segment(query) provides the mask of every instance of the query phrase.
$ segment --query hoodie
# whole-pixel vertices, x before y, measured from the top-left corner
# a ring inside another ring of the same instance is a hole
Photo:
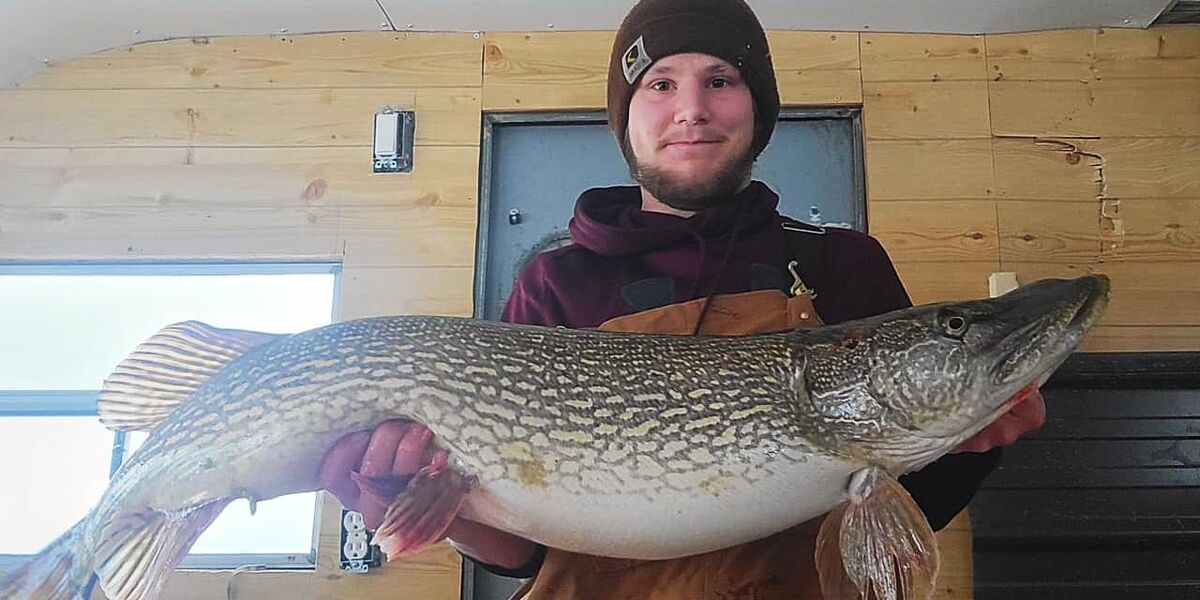
[[[501,317],[504,321],[576,328],[594,328],[609,319],[664,305],[717,294],[776,288],[786,292],[793,282],[786,265],[794,258],[784,235],[810,235],[783,230],[777,195],[763,183],[754,182],[727,200],[688,217],[642,211],[639,187],[620,187],[589,189],[579,197],[569,227],[572,244],[535,255],[521,270]],[[817,293],[814,306],[824,322],[832,324],[911,306],[910,300],[886,252],[875,239],[858,231],[827,227],[821,281],[804,279]],[[804,273],[805,257],[796,257]]]

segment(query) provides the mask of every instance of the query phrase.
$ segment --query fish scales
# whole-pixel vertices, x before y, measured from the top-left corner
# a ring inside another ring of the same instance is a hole
[[[539,485],[556,486],[569,478],[573,494],[619,494],[628,491],[614,481],[651,491],[664,485],[681,490],[713,476],[733,477],[712,467],[734,451],[737,464],[746,461],[746,448],[729,439],[750,436],[814,453],[819,448],[807,442],[798,419],[772,423],[772,417],[789,412],[788,398],[752,393],[784,378],[794,357],[783,336],[762,336],[733,342],[670,336],[591,334],[561,329],[537,333],[502,325],[401,316],[380,327],[378,322],[351,322],[295,336],[252,350],[197,390],[196,397],[165,421],[146,449],[186,447],[198,440],[211,444],[222,435],[244,437],[243,422],[259,420],[269,412],[271,421],[286,425],[297,444],[317,441],[322,435],[391,418],[411,418],[427,424],[467,471],[479,473],[484,482],[530,468],[529,461],[538,461]],[[539,434],[552,443],[540,446],[537,457],[480,453],[483,445],[504,445]],[[684,411],[668,399],[668,389],[694,399],[714,395],[724,398],[721,404],[694,402]],[[502,399],[471,398],[463,391],[470,386],[501,388]],[[638,460],[637,442],[648,442],[665,449],[652,461]],[[687,449],[713,452],[717,460],[691,461]],[[538,400],[544,390],[558,390],[553,405]],[[346,369],[350,355],[373,370]],[[715,371],[736,369],[740,378],[716,377]],[[460,366],[450,373],[434,365],[456,363]],[[473,410],[455,413],[456,408],[469,400]],[[216,442],[220,447],[240,445],[236,439]],[[458,415],[452,427],[443,422],[448,414]],[[482,456],[495,456],[500,464],[483,463]],[[505,426],[506,437],[496,436],[496,424]],[[314,396],[327,399],[318,405],[304,400]],[[423,348],[421,352],[400,352],[400,348]]]

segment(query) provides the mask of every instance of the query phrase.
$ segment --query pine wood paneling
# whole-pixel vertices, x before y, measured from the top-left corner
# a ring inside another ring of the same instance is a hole
[[[1200,78],[1183,79],[1137,79],[1062,81],[995,81],[990,84],[990,100],[994,134],[1004,136],[1077,137],[1096,136],[1151,137],[1200,136]]]
[[[1200,349],[1200,326],[1101,326],[1095,328],[1081,344],[1080,350],[1084,352],[1194,352]]]
[[[473,180],[478,167],[478,148],[473,146],[419,146],[414,149],[415,167],[411,173],[372,174],[369,148],[353,147],[305,148],[166,148],[0,149],[0,181],[6,182],[0,197],[0,205],[46,208],[121,206],[151,208],[186,206],[215,210],[225,207],[252,206],[306,207],[344,205],[474,206],[479,192]]]
[[[859,34],[851,32],[768,32],[768,43],[770,47],[782,105],[837,105],[862,104],[862,94],[859,51]]]
[[[941,199],[990,198],[994,187],[993,179],[992,140],[931,140],[888,141],[868,140],[865,145],[865,158],[868,199],[868,204],[893,199]]]
[[[614,34],[610,32],[579,32],[575,33],[489,33],[484,36],[483,65],[483,107],[484,111],[604,108],[606,93],[607,58],[611,49]]]
[[[0,141],[0,147],[15,147],[247,146],[371,146],[374,114],[389,104],[416,111],[415,145],[479,145],[480,105],[478,88],[366,89],[359,88],[327,89],[245,90],[102,90],[81,92],[69,90],[22,90],[0,91]],[[86,110],[81,112],[81,96],[86,96]]]
[[[167,89],[268,88],[479,87],[481,79],[479,60],[482,44],[478,35],[467,33],[359,32],[294,36],[246,36],[195,38],[138,44],[75,58],[39,72],[20,84],[23,89]]]
[[[987,78],[984,36],[891,34],[863,33],[861,37],[862,78],[864,82],[908,81],[934,82],[963,80],[980,81]]]
[[[945,81],[941,82],[871,82],[863,84],[864,112],[864,136],[870,140],[905,139],[990,138],[990,129],[987,107],[987,83],[983,81]]]
[[[880,202],[869,205],[868,223],[871,234],[881,241],[894,261],[915,262],[927,261],[938,262],[954,260],[975,261],[995,260],[998,254],[998,247],[995,203],[985,199],[922,201],[898,201]]]
[[[1092,71],[1095,42],[1095,30],[1070,30],[986,36],[988,77],[997,81],[1058,80],[1078,81],[1092,79],[1094,75]]]
[[[1117,202],[1111,216],[1119,220],[1119,224],[1108,218],[1101,218],[1101,204],[1046,201],[998,202],[1001,257],[1003,261],[1023,262],[1038,261],[1075,263],[1087,261],[1165,263],[1193,262],[1196,278],[1200,279],[1200,199],[1133,199]]]
[[[1157,79],[1187,77],[1200,77],[1200,43],[1195,26],[1159,26],[1150,30],[1092,29],[987,36],[988,75],[997,80],[1057,80],[1074,81],[1100,79]]]
[[[471,316],[473,309],[474,266],[442,267],[362,267],[347,265],[342,272],[343,290],[338,317],[342,319],[394,314],[431,314],[455,316]]]
[[[895,261],[895,267],[913,303],[918,304],[934,302],[970,300],[987,298],[989,293],[988,278],[991,273],[1000,270],[998,260],[972,262],[960,261],[926,262],[913,262]]]

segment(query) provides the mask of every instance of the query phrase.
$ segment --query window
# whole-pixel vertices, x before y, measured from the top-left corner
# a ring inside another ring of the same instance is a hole
[[[0,266],[0,330],[5,334],[0,349],[0,478],[7,482],[0,503],[0,570],[35,553],[85,514],[99,498],[112,471],[146,438],[144,433],[117,434],[104,428],[96,417],[95,401],[101,382],[135,347],[167,324],[196,319],[216,326],[279,333],[297,332],[332,322],[338,267],[330,264],[189,264]],[[309,492],[261,502],[252,518],[245,500],[233,502],[195,544],[183,567],[233,567],[250,563],[278,566],[311,566],[315,551],[316,494]]]

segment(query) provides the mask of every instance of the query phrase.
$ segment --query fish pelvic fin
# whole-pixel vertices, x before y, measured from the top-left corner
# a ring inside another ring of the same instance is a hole
[[[88,585],[91,574],[82,551],[84,521],[81,521],[48,545],[29,561],[0,581],[0,598],[30,600],[72,600],[82,595]]]
[[[940,563],[939,551],[934,533],[923,513],[900,483],[879,467],[871,467],[853,474],[850,486],[850,500],[827,515],[818,534],[816,549],[816,560],[823,594],[826,599],[924,600],[932,597]]]
[[[158,598],[169,576],[204,530],[214,521],[230,500],[222,499],[186,511],[166,512],[155,511],[121,514],[103,530],[97,554],[97,572],[100,587],[110,600],[142,600]]]
[[[446,453],[442,451],[436,454],[433,462],[419,471],[408,483],[403,493],[392,503],[384,517],[383,522],[373,536],[372,544],[377,544],[390,561],[416,552],[443,539],[446,533],[475,484],[475,479],[455,471],[446,465]]]
[[[97,402],[101,422],[110,429],[117,431],[151,431],[216,372],[254,347],[284,336],[252,331],[218,328],[196,321],[187,321],[168,326],[138,346],[132,354],[120,363],[104,383]]]

